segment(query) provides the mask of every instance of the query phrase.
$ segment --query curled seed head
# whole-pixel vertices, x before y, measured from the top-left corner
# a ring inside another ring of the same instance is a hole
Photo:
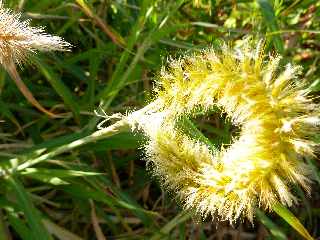
[[[273,205],[280,202],[288,207],[298,202],[291,190],[291,184],[301,185],[306,191],[310,191],[311,171],[302,158],[314,155],[316,143],[312,140],[320,125],[319,106],[308,96],[305,82],[299,79],[300,67],[288,65],[282,70],[279,65],[280,56],[270,57],[264,53],[263,42],[254,42],[247,38],[242,45],[234,48],[225,45],[218,51],[211,49],[177,60],[171,61],[168,68],[162,69],[155,90],[157,99],[147,106],[148,111],[135,112],[127,117],[136,129],[142,129],[149,140],[145,147],[147,159],[155,175],[161,179],[164,187],[173,191],[182,201],[186,209],[193,209],[204,217],[210,216],[232,222],[246,218],[252,221],[256,207],[271,211]],[[229,147],[213,152],[210,146],[191,135],[188,135],[177,126],[178,121],[184,117],[188,118],[200,109],[204,111],[211,109],[218,106],[241,130],[239,136]]]

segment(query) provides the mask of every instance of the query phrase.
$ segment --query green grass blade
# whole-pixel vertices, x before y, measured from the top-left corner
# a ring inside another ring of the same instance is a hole
[[[48,231],[53,235],[57,237],[57,239],[62,240],[82,240],[82,238],[81,238],[75,234],[64,228],[54,223],[47,219],[43,219],[43,221],[42,221]]]
[[[54,169],[36,168],[26,168],[25,170],[21,172],[21,174],[28,175],[36,174],[36,173],[45,175],[53,177],[66,178],[78,177],[91,176],[95,176],[103,174],[103,173],[92,172],[82,171],[71,170],[59,169]]]
[[[213,152],[216,152],[217,150],[213,143],[198,129],[192,121],[186,118],[182,118],[180,122],[178,123],[181,128],[185,131],[187,135],[191,136],[196,139],[197,139],[205,144],[207,144]]]
[[[102,140],[98,142],[92,143],[90,143],[82,148],[81,151],[85,151],[92,150],[92,149],[97,152],[99,151],[116,150],[120,149],[124,150],[129,149],[135,149],[139,147],[145,138],[142,135],[138,134],[133,134],[129,132],[125,132],[111,137],[105,140]]]
[[[137,42],[147,20],[153,16],[151,14],[154,9],[154,1],[144,1],[141,13],[136,23],[132,29],[131,35],[128,40],[127,48],[126,49],[121,56],[120,61],[117,65],[116,69],[107,87],[102,90],[98,95],[98,99],[102,99],[101,106],[104,109],[108,108],[117,95],[120,91],[126,84],[129,77],[136,67],[139,61],[144,55],[151,45],[155,42],[161,37],[170,32],[163,29],[165,24],[169,18],[171,16],[175,13],[185,0],[180,0],[168,5],[167,9],[164,13],[160,18],[156,25],[148,34],[142,42],[135,55],[128,67],[126,69],[126,65],[129,59],[135,44]],[[89,124],[89,129],[92,129],[96,126],[97,120],[95,117]]]
[[[5,102],[3,102],[0,98],[0,103],[1,115],[2,115],[7,118],[13,123],[20,129],[21,129],[21,125],[20,127],[19,123],[13,114],[7,106]]]
[[[268,0],[258,0],[261,12],[268,27],[271,32],[276,32],[280,31],[275,13],[273,7]],[[272,37],[274,44],[275,47],[279,53],[284,53],[284,45],[280,35],[276,35]]]
[[[93,176],[100,175],[103,173],[88,172],[82,171],[69,170],[59,169],[53,169],[33,168],[26,168],[25,170],[21,172],[21,175],[28,176],[28,177],[36,179],[43,182],[55,185],[64,185],[69,184],[69,182],[64,180],[65,179],[76,177]]]
[[[57,93],[63,100],[66,106],[70,108],[74,115],[75,118],[79,123],[80,119],[80,107],[77,103],[77,101],[74,96],[67,87],[48,65],[35,59],[35,63],[39,69]]]
[[[2,213],[2,210],[0,210],[0,240],[11,240],[11,236],[10,235],[4,219],[4,217]]]
[[[28,227],[16,214],[12,213],[9,213],[7,214],[8,220],[13,229],[18,233],[22,240],[35,240],[34,235],[30,229]]]
[[[14,194],[15,194],[17,201],[17,203],[23,212],[29,226],[35,237],[36,235],[38,240],[53,240],[51,236],[47,231],[43,225],[41,221],[41,217],[38,213],[26,191],[23,186],[17,178],[13,176],[12,176],[7,179],[7,181],[11,187]]]
[[[5,214],[6,220],[11,227],[19,236],[22,240],[33,240],[34,238],[33,232],[30,229],[26,224],[19,216],[19,212],[21,212],[21,210],[18,205],[11,202],[8,199],[2,196],[1,198],[0,196],[0,208],[4,210],[5,210]],[[0,212],[0,217],[3,217],[1,213]],[[2,240],[3,235],[2,237],[1,235],[0,238]]]
[[[272,222],[272,220],[267,217],[264,213],[264,212],[258,209],[257,208],[256,215],[257,217],[266,228],[269,229],[270,232],[273,237],[277,240],[287,240],[287,238],[286,236],[276,224]]]
[[[191,213],[189,212],[182,212],[176,216],[163,227],[161,228],[160,232],[153,235],[150,239],[151,240],[157,240],[164,239],[163,237],[167,235],[178,225],[183,223],[191,218]]]
[[[282,218],[291,226],[305,238],[305,239],[310,240],[314,240],[314,239],[305,228],[302,224],[287,208],[280,204],[277,204],[273,206],[273,210]]]
[[[58,177],[45,175],[46,174],[37,173],[33,173],[31,174],[27,174],[28,177],[34,179],[35,179],[44,183],[46,183],[54,185],[66,185],[70,183],[67,181],[65,181]],[[26,174],[21,174],[24,175]]]
[[[126,79],[129,74],[123,75],[123,72],[129,72],[124,70],[128,61],[135,45],[143,29],[146,22],[151,15],[151,14],[154,9],[154,1],[147,1],[145,0],[141,9],[139,17],[132,29],[129,37],[127,41],[126,49],[122,54],[119,62],[115,70],[109,83],[106,88],[101,91],[99,95],[99,99],[107,99],[114,90],[120,88],[120,86],[124,84]]]

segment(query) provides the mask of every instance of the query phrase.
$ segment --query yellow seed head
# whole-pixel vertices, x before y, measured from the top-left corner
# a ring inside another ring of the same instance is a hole
[[[304,156],[313,156],[316,145],[311,138],[318,129],[320,122],[318,111],[319,107],[308,95],[305,82],[298,77],[300,67],[288,64],[283,71],[278,68],[280,57],[265,56],[262,41],[254,45],[251,40],[246,40],[242,46],[232,48],[225,45],[218,51],[210,49],[181,59],[172,61],[167,68],[162,69],[155,91],[158,97],[150,106],[147,114],[134,120],[135,124],[142,122],[141,127],[149,138],[146,148],[146,154],[155,174],[162,180],[164,186],[176,192],[187,209],[194,209],[204,217],[209,215],[219,219],[233,222],[240,218],[247,218],[252,221],[256,207],[271,210],[272,204],[281,203],[290,206],[298,201],[289,189],[292,184],[298,184],[308,191],[312,177],[309,168],[303,161]],[[214,152],[206,144],[187,135],[176,125],[182,116],[191,116],[198,109],[207,110],[218,106],[240,129],[239,137],[227,148]],[[152,116],[159,121],[152,120]],[[129,114],[128,119],[133,119]]]

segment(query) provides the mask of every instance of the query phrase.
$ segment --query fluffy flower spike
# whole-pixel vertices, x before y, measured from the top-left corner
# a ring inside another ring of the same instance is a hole
[[[69,49],[71,45],[58,36],[53,36],[45,33],[44,28],[40,27],[32,27],[29,20],[21,20],[21,13],[14,13],[12,10],[4,8],[3,2],[0,0],[0,64],[5,66],[10,61],[20,64],[27,61],[29,54],[38,51],[57,51],[65,50]]]
[[[29,60],[28,57],[32,54],[38,51],[64,51],[70,49],[71,45],[58,36],[53,36],[46,33],[42,27],[32,27],[29,20],[21,20],[21,13],[14,13],[12,10],[4,8],[2,0],[0,0],[0,63],[9,74],[14,81],[21,92],[31,104],[41,111],[52,117],[56,116],[47,110],[35,99],[30,91],[20,78],[16,68],[16,64],[21,65]]]
[[[211,49],[171,62],[168,67],[162,69],[155,91],[157,95],[156,100],[147,107],[148,111],[142,111],[142,114],[133,113],[127,117],[133,126],[142,129],[149,138],[145,148],[148,163],[152,166],[154,174],[160,178],[164,187],[178,194],[186,209],[193,209],[204,217],[210,216],[233,223],[238,219],[248,218],[252,222],[256,207],[271,211],[273,204],[280,203],[290,206],[298,201],[289,188],[293,184],[299,184],[308,192],[312,177],[309,168],[303,161],[304,156],[313,156],[316,144],[312,139],[315,132],[319,130],[319,105],[315,104],[308,95],[305,82],[298,78],[300,67],[289,64],[282,71],[278,68],[280,57],[265,56],[262,41],[254,46],[252,40],[245,40],[243,46],[232,48],[225,45],[219,52]],[[207,144],[187,135],[176,124],[183,117],[190,117],[198,108],[207,110],[217,106],[241,129],[239,136],[228,148],[213,152]]]

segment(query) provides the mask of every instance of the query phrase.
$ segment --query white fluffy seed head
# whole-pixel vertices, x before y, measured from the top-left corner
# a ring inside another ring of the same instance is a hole
[[[50,35],[45,32],[43,27],[34,27],[30,26],[30,20],[21,20],[21,13],[16,13],[11,10],[4,7],[2,0],[0,0],[0,64],[6,67],[11,61],[20,65],[23,63],[28,62],[28,57],[29,55],[38,51],[65,51],[70,49],[71,45],[60,37]]]

